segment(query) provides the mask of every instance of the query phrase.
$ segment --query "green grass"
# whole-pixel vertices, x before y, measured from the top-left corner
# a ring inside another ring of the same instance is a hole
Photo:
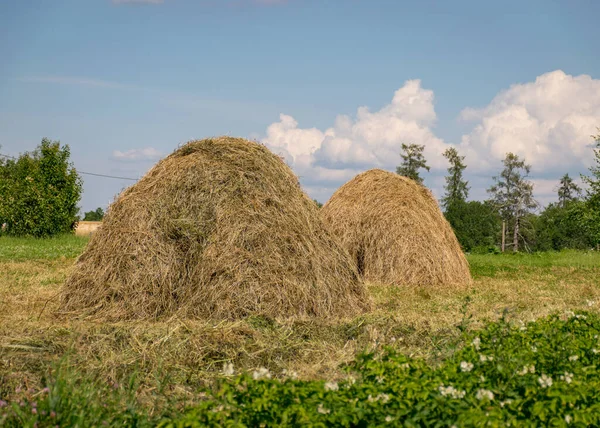
[[[532,253],[530,254],[526,253],[482,254],[471,254],[467,256],[471,269],[472,274],[475,278],[482,277],[494,277],[498,272],[519,274],[518,272],[543,269],[560,268],[573,268],[579,270],[595,270],[600,269],[600,252],[596,251],[587,251],[566,250],[558,252]]]
[[[81,254],[90,238],[82,237],[71,234],[66,234],[51,238],[45,239],[8,237],[4,236],[0,236],[0,261],[21,261],[50,260],[62,258],[72,259]]]

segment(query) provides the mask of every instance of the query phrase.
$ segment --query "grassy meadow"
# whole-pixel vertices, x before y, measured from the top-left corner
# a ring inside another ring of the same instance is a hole
[[[569,252],[537,254],[468,255],[474,282],[469,288],[391,288],[375,284],[368,286],[374,301],[374,311],[360,317],[332,321],[308,320],[280,320],[252,317],[243,321],[212,323],[173,318],[154,322],[103,323],[70,317],[57,313],[60,288],[75,260],[87,244],[87,237],[64,236],[45,240],[0,237],[0,426],[4,406],[15,412],[41,397],[47,387],[72,391],[73,418],[89,422],[90,414],[78,414],[77,400],[83,400],[98,411],[99,422],[108,409],[118,409],[124,419],[118,422],[134,425],[154,424],[166,415],[177,414],[202,399],[199,389],[208,387],[221,376],[224,365],[231,363],[238,374],[266,368],[275,378],[295,374],[301,380],[341,381],[346,376],[343,368],[365,350],[379,352],[384,348],[420,360],[432,367],[440,366],[463,346],[463,330],[474,331],[502,318],[525,323],[556,313],[581,310],[595,313],[600,305],[600,252]],[[8,421],[15,425],[14,413]]]

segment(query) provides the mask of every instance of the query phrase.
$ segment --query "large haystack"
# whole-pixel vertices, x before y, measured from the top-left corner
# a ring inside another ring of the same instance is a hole
[[[468,284],[471,280],[468,264],[451,227],[444,217],[431,193],[424,187],[405,177],[378,169],[373,169],[357,176],[337,190],[321,211],[322,218],[354,258],[358,269],[366,281],[388,284],[414,284],[423,285],[446,284]]]
[[[321,223],[316,205],[301,190],[297,178],[285,163],[262,145],[241,139],[222,137],[188,143],[157,164],[137,183],[123,192],[111,206],[102,226],[92,238],[65,284],[61,311],[98,316],[105,319],[152,318],[168,315],[208,319],[234,319],[256,314],[270,317],[351,315],[367,307],[368,301],[353,262]]]

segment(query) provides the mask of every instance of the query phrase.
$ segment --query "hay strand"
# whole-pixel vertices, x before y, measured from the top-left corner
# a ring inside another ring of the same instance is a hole
[[[347,250],[355,261],[357,268],[366,281],[387,284],[445,285],[450,284],[469,284],[471,280],[468,263],[450,226],[441,212],[436,201],[429,190],[409,179],[380,169],[374,169],[360,174],[337,190],[321,210],[322,219]]]
[[[286,164],[262,145],[238,138],[221,137],[188,143],[157,164],[138,182],[123,192],[111,206],[101,228],[95,233],[64,286],[61,310],[111,319],[147,319],[173,315],[206,319],[239,319],[252,314],[273,317],[289,317],[351,315],[362,311],[369,306],[368,299],[352,261],[322,224],[316,205],[300,188],[297,178]]]

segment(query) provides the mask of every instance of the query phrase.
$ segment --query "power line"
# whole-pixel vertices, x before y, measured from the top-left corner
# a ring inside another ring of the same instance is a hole
[[[79,173],[89,175],[101,177],[126,180],[134,181],[138,181],[138,179],[137,179],[126,177],[113,176],[109,175],[93,173],[88,172],[78,171]]]
[[[114,176],[110,175],[94,173],[82,171],[78,170],[77,172],[81,174],[82,174],[101,177],[117,179],[133,181],[138,181],[138,179],[127,177]],[[0,156],[11,159],[16,160],[17,160],[17,158],[13,156],[2,154],[0,152]]]

